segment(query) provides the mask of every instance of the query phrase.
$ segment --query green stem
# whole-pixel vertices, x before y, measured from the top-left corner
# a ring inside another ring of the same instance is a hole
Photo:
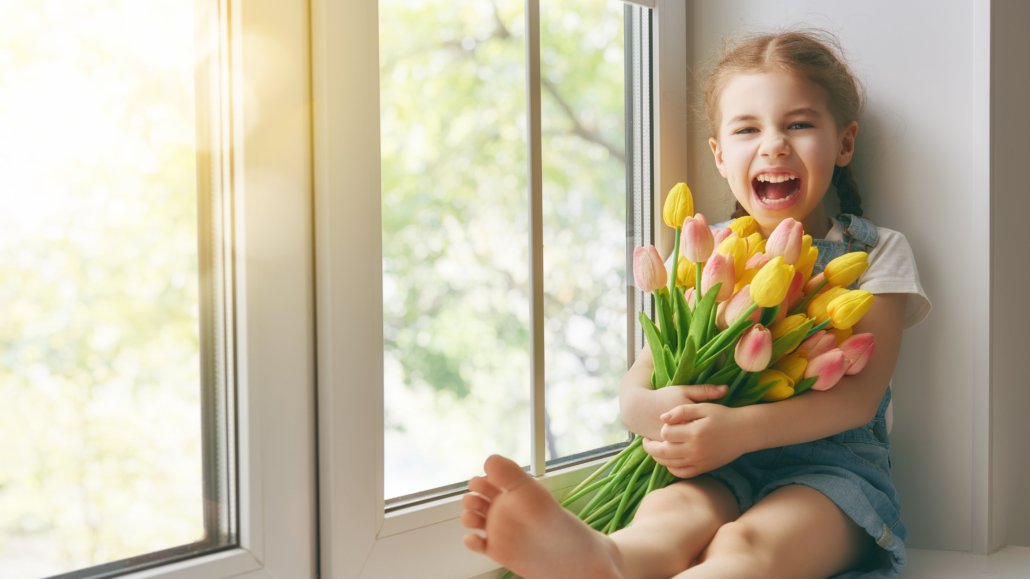
[[[751,372],[741,371],[735,378],[729,387],[727,392],[717,403],[726,405],[730,401],[736,393],[740,386],[746,379]]]
[[[808,304],[827,284],[827,280],[824,279],[815,289],[802,299],[793,309],[788,312],[789,315],[792,315],[805,312],[805,310]]]

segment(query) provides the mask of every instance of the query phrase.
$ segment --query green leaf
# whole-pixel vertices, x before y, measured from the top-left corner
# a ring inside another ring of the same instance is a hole
[[[694,372],[694,362],[696,358],[696,349],[692,340],[687,340],[684,346],[684,350],[680,354],[680,358],[669,384],[676,385],[688,384],[688,381],[692,376]]]
[[[654,363],[654,387],[661,387],[667,384],[670,377],[664,363],[664,344],[658,329],[653,322],[644,312],[640,312],[638,317],[646,338],[647,343],[651,352]]]
[[[689,334],[691,321],[691,313],[683,292],[676,288],[673,298],[675,301],[677,330],[679,350],[682,350]]]
[[[794,397],[810,389],[813,384],[817,381],[817,376],[805,378],[796,384],[794,390]]]
[[[716,284],[699,300],[692,315],[690,327],[690,336],[695,342],[695,347],[700,350],[707,341],[707,335],[715,307],[717,294],[722,284]]]
[[[677,341],[676,330],[673,320],[672,307],[669,294],[665,288],[663,288],[653,293],[658,321],[665,344],[674,349],[677,349]]]

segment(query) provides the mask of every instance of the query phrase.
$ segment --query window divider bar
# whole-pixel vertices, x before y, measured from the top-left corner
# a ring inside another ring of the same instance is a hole
[[[542,198],[541,108],[540,37],[540,0],[527,0],[525,13],[527,74],[527,123],[529,218],[530,347],[531,367],[531,397],[530,475],[542,476],[546,471],[545,405],[544,306],[543,277],[543,221]]]

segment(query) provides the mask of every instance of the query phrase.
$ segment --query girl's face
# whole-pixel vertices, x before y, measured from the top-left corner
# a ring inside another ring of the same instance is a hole
[[[728,80],[719,98],[719,123],[717,136],[708,140],[718,169],[727,181],[738,202],[758,223],[766,237],[783,218],[792,217],[803,223],[806,232],[818,237],[824,236],[830,225],[821,203],[832,178],[834,167],[847,165],[852,158],[858,126],[854,121],[841,130],[829,110],[824,89],[802,77],[786,72],[737,74]]]

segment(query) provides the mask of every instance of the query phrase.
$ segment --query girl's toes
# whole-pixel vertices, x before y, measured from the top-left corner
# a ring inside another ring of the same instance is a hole
[[[486,549],[486,540],[478,534],[466,534],[463,538],[464,545],[470,550],[479,553],[484,553]]]
[[[492,500],[501,493],[501,489],[494,485],[491,481],[484,477],[478,476],[470,478],[468,485],[468,489],[473,492],[483,496],[488,500]]]
[[[463,510],[460,516],[460,520],[464,527],[471,529],[485,529],[486,525],[486,518],[480,513],[468,510]]]
[[[501,489],[508,491],[512,491],[528,481],[532,480],[526,472],[515,462],[505,457],[498,455],[491,455],[486,460],[484,464],[484,469],[490,482]]]
[[[480,495],[473,493],[466,493],[462,498],[462,504],[465,510],[476,512],[485,515],[489,509],[491,503]]]

